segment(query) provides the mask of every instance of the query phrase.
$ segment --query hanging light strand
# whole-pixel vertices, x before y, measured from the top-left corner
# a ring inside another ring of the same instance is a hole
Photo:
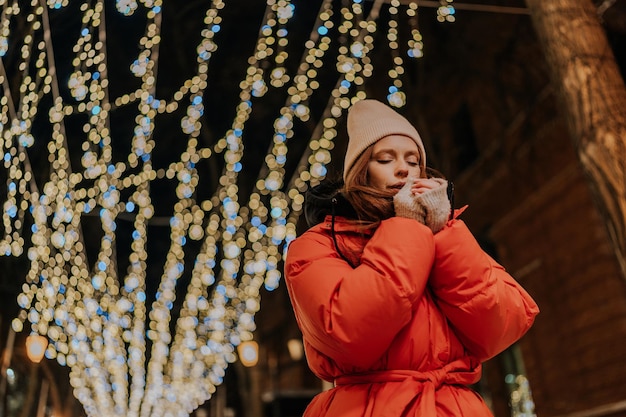
[[[422,35],[419,29],[418,22],[418,6],[417,2],[410,2],[406,9],[406,13],[408,17],[409,24],[411,28],[411,37],[408,41],[407,45],[408,45],[407,55],[412,58],[419,58],[423,57],[423,42]]]
[[[278,269],[281,255],[277,249],[284,243],[295,238],[295,226],[286,222],[289,210],[287,197],[283,190],[284,179],[288,148],[286,143],[293,135],[294,118],[307,122],[309,115],[309,98],[319,86],[317,79],[318,70],[323,64],[323,59],[332,41],[329,32],[333,27],[331,1],[326,1],[322,4],[308,41],[305,44],[305,49],[298,72],[288,90],[289,96],[287,104],[280,111],[281,116],[274,122],[274,138],[261,173],[254,192],[251,197],[249,206],[252,212],[252,220],[249,224],[249,237],[250,247],[245,253],[245,267],[246,279],[255,284],[253,288],[257,291],[261,284],[271,291],[278,287],[281,275]],[[244,311],[245,317],[253,317],[260,304],[256,302],[251,305],[247,304]],[[249,340],[252,334],[248,332],[245,340]]]
[[[199,138],[203,125],[209,66],[218,46],[224,0],[211,0],[197,48],[197,71],[168,97],[156,97],[162,18],[161,0],[115,0],[116,10],[128,17],[145,7],[146,29],[140,40],[138,54],[129,69],[141,86],[116,98],[109,97],[104,0],[91,0],[80,4],[82,24],[74,49],[73,68],[67,88],[74,102],[65,102],[59,94],[47,10],[66,7],[68,0],[31,0],[31,37],[25,37],[21,53],[23,74],[17,110],[10,110],[13,102],[3,66],[0,72],[3,94],[0,100],[4,168],[9,174],[7,200],[3,209],[4,236],[0,242],[0,251],[17,257],[26,246],[21,234],[28,209],[33,219],[29,258],[32,264],[18,300],[22,310],[12,326],[19,331],[28,319],[32,330],[51,339],[45,355],[71,368],[70,379],[75,394],[89,415],[140,417],[189,414],[216,391],[230,363],[237,359],[236,347],[253,338],[262,285],[271,292],[280,284],[279,264],[295,233],[306,189],[325,178],[337,134],[337,122],[354,101],[365,98],[365,81],[374,72],[371,60],[376,22],[383,0],[376,0],[365,19],[361,0],[343,1],[339,25],[334,22],[333,0],[324,0],[295,74],[287,73],[289,30],[295,7],[289,0],[267,0],[264,19],[244,77],[239,84],[239,102],[230,128],[212,147],[200,147]],[[287,100],[274,120],[274,134],[253,189],[245,205],[239,196],[247,123],[257,102],[272,88],[286,87]],[[170,219],[170,242],[154,302],[148,309],[146,287],[148,224],[155,212],[150,185],[157,179],[174,182],[176,199]],[[319,73],[328,62],[333,39],[339,39],[335,64],[338,79],[324,112],[291,180],[285,180],[288,147],[298,123],[309,123],[311,97],[320,86]],[[52,172],[39,193],[25,150],[34,143],[30,128],[44,95],[53,95],[48,117],[51,130],[47,148]],[[175,113],[183,105],[187,107],[179,123],[187,141],[185,150],[165,168],[155,169],[152,163],[158,115]],[[136,105],[135,123],[128,157],[114,161],[110,122],[113,109]],[[225,159],[217,191],[208,199],[197,202],[198,162],[219,156]],[[96,212],[102,232],[96,259],[89,265],[82,240],[81,219]],[[398,0],[393,0],[387,38],[395,58],[391,84],[400,91],[404,63],[398,52]],[[117,221],[121,215],[134,219],[127,271],[117,271]],[[82,120],[81,169],[72,173],[65,122]],[[4,18],[0,27],[0,64],[12,19],[22,15],[17,0],[2,9]],[[177,317],[173,312],[179,280],[186,272],[191,276]],[[192,262],[185,259],[188,241],[201,241],[200,251]],[[408,47],[422,49],[409,41]]]
[[[401,77],[404,72],[403,59],[400,55],[398,49],[399,48],[398,17],[400,4],[399,0],[392,0],[389,9],[390,18],[388,24],[387,38],[393,66],[388,72],[388,74],[391,80],[391,84],[388,88],[387,100],[390,105],[397,108],[403,107],[406,103],[406,95],[403,90],[402,81]]]
[[[13,97],[3,62],[0,66],[0,76],[3,93],[0,103],[3,113],[0,123],[1,146],[4,166],[7,173],[7,184],[6,199],[3,205],[3,219],[4,233],[0,242],[0,254],[18,256],[23,253],[24,241],[23,237],[24,215],[30,204],[32,198],[36,196],[37,190],[30,164],[25,149],[34,145],[34,138],[31,132],[32,120],[37,114],[39,101],[49,90],[49,77],[46,70],[35,71],[27,64],[34,56],[40,63],[45,57],[45,50],[37,39],[41,30],[40,18],[41,10],[37,8],[21,8],[16,0],[12,5],[2,9],[2,26],[0,36],[0,59],[8,52],[11,16],[16,16],[21,13],[26,13],[33,23],[29,26],[20,49],[20,62],[17,68],[22,74],[22,81],[19,89],[18,108],[14,107]]]
[[[439,0],[440,5],[437,9],[437,20],[440,22],[455,22],[455,13],[456,11],[453,5],[453,0]]]
[[[214,268],[216,262],[215,237],[221,238],[221,246],[224,256],[220,263],[221,272],[215,284],[211,299],[211,314],[203,310],[199,310],[200,320],[206,324],[207,340],[202,346],[196,345],[202,353],[211,350],[212,355],[204,355],[203,360],[207,369],[209,384],[203,388],[210,394],[215,391],[215,386],[221,384],[227,364],[235,360],[234,345],[240,339],[235,332],[230,336],[230,329],[238,319],[236,312],[229,304],[229,300],[236,301],[235,279],[239,273],[241,248],[246,240],[243,230],[245,211],[240,209],[238,202],[237,174],[240,170],[240,160],[243,153],[243,133],[252,108],[252,98],[264,96],[267,89],[260,63],[270,58],[274,53],[271,28],[276,25],[274,1],[268,1],[266,19],[254,54],[248,61],[250,65],[245,80],[240,83],[242,88],[240,94],[241,101],[232,127],[213,149],[215,153],[223,152],[226,163],[224,173],[219,181],[222,185],[210,203],[202,203],[205,208],[219,207],[220,216],[209,222],[210,230],[205,233],[207,239],[199,257],[204,265],[210,263]],[[187,292],[190,296],[198,293],[192,285],[207,281],[206,269],[199,268],[192,270],[192,280]],[[180,345],[176,344],[176,340],[184,340],[182,334],[192,319],[188,311],[184,311],[181,315],[173,349],[178,350]],[[183,381],[180,385],[189,386],[188,375],[174,374],[174,381]],[[193,361],[193,355],[187,355],[179,351],[176,361],[184,360]],[[162,407],[177,408],[176,403],[162,401]],[[223,232],[218,235],[214,232],[216,220]],[[186,306],[193,305],[197,300],[186,297]],[[207,283],[211,284],[215,277],[211,274]],[[172,362],[169,366],[173,370],[176,363]],[[232,323],[232,326],[224,326],[224,323]],[[197,373],[202,370],[196,365]],[[205,350],[203,345],[213,349]],[[189,367],[194,364],[185,362]]]
[[[350,105],[352,100],[343,96],[350,94],[353,83],[357,85],[356,91],[353,99],[360,100],[366,97],[365,93],[359,87],[367,77],[371,76],[373,69],[368,55],[373,49],[373,35],[376,31],[376,22],[384,0],[375,0],[366,19],[360,17],[363,13],[358,1],[353,2],[354,12],[343,13],[345,20],[353,19],[356,15],[359,20],[358,30],[351,30],[352,38],[350,52],[360,60],[361,65],[352,68],[360,72],[340,72],[338,81],[320,121],[312,135],[308,150],[302,156],[295,172],[288,185],[287,195],[290,203],[290,212],[287,221],[289,233],[283,250],[288,251],[288,243],[295,238],[296,225],[302,212],[304,200],[304,192],[310,187],[317,185],[324,178],[326,173],[323,164],[330,162],[330,156],[329,152],[333,147],[337,132],[336,128],[337,120]],[[338,58],[338,62],[346,62],[345,58]]]

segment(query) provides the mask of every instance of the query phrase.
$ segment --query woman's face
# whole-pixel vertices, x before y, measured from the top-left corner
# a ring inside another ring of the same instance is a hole
[[[374,144],[372,150],[372,155],[368,163],[368,179],[369,185],[375,188],[383,190],[398,190],[403,187],[409,177],[420,178],[420,153],[417,145],[413,140],[406,136],[400,135],[391,135],[385,137]]]

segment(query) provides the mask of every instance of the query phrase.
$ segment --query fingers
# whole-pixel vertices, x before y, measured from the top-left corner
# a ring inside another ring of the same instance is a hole
[[[415,194],[419,194],[432,189],[439,187],[440,185],[437,181],[430,179],[416,179],[413,184],[412,187],[412,192]]]

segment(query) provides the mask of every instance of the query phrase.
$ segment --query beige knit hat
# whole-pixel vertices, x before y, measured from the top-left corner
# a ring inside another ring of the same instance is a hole
[[[379,101],[371,99],[366,99],[354,103],[349,110],[347,120],[348,143],[345,158],[343,175],[344,181],[356,160],[366,148],[387,136],[396,134],[406,136],[415,141],[421,153],[421,159],[420,163],[423,169],[426,163],[426,153],[421,139],[417,131],[407,119],[388,106]]]

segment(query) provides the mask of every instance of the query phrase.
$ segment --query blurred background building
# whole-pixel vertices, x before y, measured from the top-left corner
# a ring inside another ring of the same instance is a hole
[[[626,226],[626,93],[623,80],[626,63],[626,0],[468,0],[442,1],[376,0],[80,1],[58,0],[0,0],[0,140],[3,156],[1,199],[3,206],[0,276],[1,416],[38,417],[197,415],[226,417],[299,416],[314,394],[330,387],[310,373],[304,360],[300,336],[280,274],[283,249],[305,226],[299,215],[307,186],[337,173],[345,146],[345,110],[353,97],[371,97],[388,102],[415,124],[425,143],[430,164],[456,183],[456,206],[470,205],[463,217],[484,247],[533,295],[542,310],[535,325],[519,343],[485,364],[484,378],[476,386],[497,416],[581,417],[626,415]]]

